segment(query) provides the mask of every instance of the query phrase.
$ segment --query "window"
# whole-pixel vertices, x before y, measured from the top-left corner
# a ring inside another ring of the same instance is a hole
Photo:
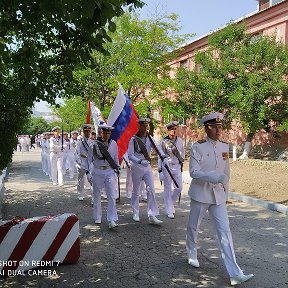
[[[261,11],[270,7],[270,0],[259,0],[259,11]]]
[[[188,69],[188,59],[186,59],[181,61],[180,62],[180,67],[182,67],[186,69]]]

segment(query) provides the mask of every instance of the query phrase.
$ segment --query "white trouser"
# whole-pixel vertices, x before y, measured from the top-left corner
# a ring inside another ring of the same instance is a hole
[[[139,201],[141,181],[143,180],[144,181],[146,185],[147,195],[147,199],[148,203],[147,206],[147,210],[148,216],[155,216],[159,215],[159,209],[156,200],[154,184],[154,179],[152,169],[150,165],[147,167],[142,166],[144,165],[138,164],[132,164],[131,169],[132,174],[133,188],[131,200],[131,205],[133,210],[133,214],[139,214]]]
[[[53,183],[57,183],[57,179],[59,185],[63,185],[63,175],[62,171],[63,161],[62,153],[60,152],[56,153],[51,151],[50,156],[51,174],[51,178]]]
[[[200,225],[206,211],[208,210],[215,228],[222,257],[227,271],[230,277],[234,277],[238,276],[243,275],[243,273],[236,261],[233,244],[232,235],[230,230],[228,216],[226,206],[226,202],[219,205],[202,203],[192,200],[191,199],[190,207],[190,211],[188,223],[187,228],[186,245],[188,256],[191,256],[193,258],[197,258],[197,238]]]
[[[45,174],[49,174],[47,172],[47,161],[45,151],[42,150],[41,152],[41,156],[42,170]]]
[[[65,174],[66,172],[66,170],[70,168],[69,167],[68,164],[69,166],[68,160],[69,162],[68,157],[69,157],[68,154],[70,152],[65,151],[63,154],[63,165],[62,169]]]
[[[74,176],[76,164],[75,154],[72,152],[68,152],[67,158],[69,173],[69,177],[72,179]]]
[[[175,213],[174,204],[179,198],[179,196],[183,188],[182,179],[182,174],[180,168],[175,168],[177,169],[170,168],[170,170],[175,180],[179,187],[180,188],[177,188],[168,172],[165,167],[164,169],[163,167],[163,171],[164,179],[163,178],[164,185],[164,191],[163,195],[165,208],[167,215],[170,214]],[[173,186],[174,189],[172,189],[172,184]]]
[[[93,219],[101,221],[102,215],[101,195],[101,191],[104,187],[107,195],[107,222],[113,221],[117,221],[118,219],[117,211],[116,206],[116,199],[118,196],[118,192],[116,187],[118,187],[116,173],[112,169],[102,170],[94,168],[92,172],[93,182],[93,197],[94,201],[93,204]]]
[[[86,178],[87,180],[86,173],[86,169],[78,168],[77,171],[78,169],[78,174],[77,189],[78,197],[84,197],[84,182]]]
[[[131,168],[128,168],[127,166],[126,172],[127,170],[126,181],[126,197],[130,199],[132,195],[133,188],[132,175]],[[140,196],[147,198],[147,193],[144,180],[143,182],[142,180],[139,188],[140,192]]]

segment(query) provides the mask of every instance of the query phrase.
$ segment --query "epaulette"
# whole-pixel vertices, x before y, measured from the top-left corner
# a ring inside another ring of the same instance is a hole
[[[198,140],[197,143],[201,144],[207,142],[205,139],[201,139],[203,140]]]
[[[218,141],[225,144],[229,144],[229,143],[222,140],[220,140]]]

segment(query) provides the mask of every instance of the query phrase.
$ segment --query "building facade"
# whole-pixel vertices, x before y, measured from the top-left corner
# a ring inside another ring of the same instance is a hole
[[[249,32],[255,36],[275,34],[278,41],[288,44],[288,1],[278,0],[258,0],[258,10],[235,21],[235,23],[245,23]],[[169,64],[171,68],[170,76],[174,77],[179,67],[183,66],[190,70],[197,70],[201,69],[194,63],[194,57],[197,52],[205,50],[208,45],[208,37],[212,32],[199,38],[184,46],[180,54],[172,61]],[[260,147],[265,150],[274,149],[274,151],[276,146],[280,150],[288,147],[288,133],[283,133],[259,131],[253,138],[252,145],[255,148]],[[180,133],[188,147],[191,143],[203,137],[203,130],[196,131],[190,128],[192,119],[187,119],[180,128]],[[237,123],[233,123],[231,130],[224,134],[225,140],[239,146],[239,151],[244,143],[247,135],[242,130]]]

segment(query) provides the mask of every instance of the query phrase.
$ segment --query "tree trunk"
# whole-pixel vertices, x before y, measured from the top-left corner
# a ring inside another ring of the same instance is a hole
[[[233,149],[232,152],[232,157],[233,161],[236,161],[237,159],[237,144],[233,144],[232,149]]]
[[[244,146],[244,150],[242,154],[239,158],[239,159],[244,160],[244,159],[248,159],[249,154],[251,150],[251,141],[254,135],[254,133],[249,133],[247,136]]]

